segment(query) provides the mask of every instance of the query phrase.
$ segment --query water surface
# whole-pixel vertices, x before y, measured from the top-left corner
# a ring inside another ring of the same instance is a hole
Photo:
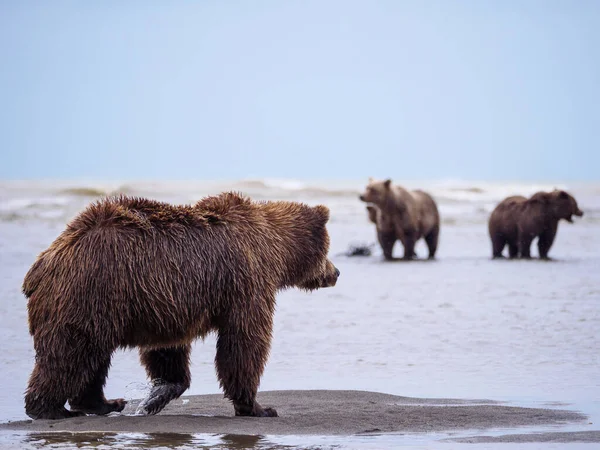
[[[554,186],[430,184],[430,190],[437,196],[443,220],[437,261],[385,264],[377,247],[373,256],[350,258],[339,255],[352,243],[374,243],[375,232],[356,196],[362,185],[349,183],[326,186],[253,181],[230,185],[260,198],[284,198],[326,204],[331,208],[331,255],[341,274],[337,287],[309,294],[293,290],[279,294],[272,350],[261,384],[261,390],[298,389],[359,389],[413,397],[486,398],[527,406],[559,406],[590,413],[597,429],[600,416],[600,278],[600,186],[575,186],[571,189],[587,216],[573,224],[561,223],[551,254],[556,261],[491,261],[486,219],[493,205],[505,195]],[[0,335],[1,345],[0,421],[24,419],[23,394],[35,358],[27,328],[26,300],[19,291],[23,277],[39,252],[48,246],[74,214],[97,195],[116,189],[176,202],[188,202],[207,194],[220,192],[227,185],[209,184],[181,184],[101,186],[85,192],[68,185],[3,183],[0,187]],[[106,388],[107,397],[138,398],[144,394],[147,381],[135,351],[120,351],[115,355]],[[220,393],[214,370],[215,338],[211,336],[193,346],[191,394]],[[419,438],[389,437],[355,437],[343,444],[377,448],[377,439],[419,445]],[[244,438],[237,448],[285,448],[285,441],[300,446],[303,441]],[[183,448],[202,446],[224,437],[192,437],[189,443],[182,437]],[[93,442],[106,446],[129,439],[106,435]],[[159,445],[162,438],[143,437],[144,446]],[[36,437],[26,444],[32,449],[49,437]],[[420,242],[416,253],[426,255],[425,245]],[[323,442],[309,445],[330,445],[325,436]],[[13,441],[3,434],[3,445]]]

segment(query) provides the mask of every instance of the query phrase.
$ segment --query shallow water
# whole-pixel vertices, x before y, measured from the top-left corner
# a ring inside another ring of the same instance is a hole
[[[332,450],[339,449],[376,450],[394,448],[427,449],[503,449],[516,447],[506,443],[462,443],[450,441],[447,434],[394,434],[367,436],[355,436],[344,438],[329,436],[259,436],[237,435],[176,434],[125,433],[58,433],[54,434],[0,434],[0,449],[37,449],[42,448],[59,449],[76,448],[89,450],[115,448],[132,450],[137,449],[152,449],[156,450],[177,449],[224,449],[286,450],[290,449],[301,450]],[[525,444],[517,444],[516,448],[526,448],[530,450],[560,449],[579,450],[587,450],[595,447],[598,443],[580,442],[565,443],[557,442],[529,442]]]
[[[391,448],[434,449],[491,449],[506,448],[507,444],[487,443],[470,444],[444,441],[448,435],[444,434],[393,434],[366,436],[354,436],[347,438],[324,436],[259,436],[237,435],[181,434],[123,433],[57,433],[53,434],[0,434],[0,449],[19,448],[35,449],[42,448],[63,449],[67,448],[96,449],[118,448],[123,449],[152,449],[156,450],[177,449],[215,449],[240,450],[244,449],[265,450],[330,450],[339,449],[376,450]],[[566,448],[564,443],[526,443],[526,449],[531,450],[553,449]],[[587,443],[569,443],[568,448],[572,450],[593,448]],[[460,435],[452,434],[453,438]]]
[[[493,195],[479,200],[453,198],[440,203],[444,221],[437,261],[383,263],[378,247],[371,257],[339,257],[351,243],[374,242],[374,228],[367,220],[363,205],[352,193],[294,192],[299,186],[293,184],[284,197],[329,205],[333,213],[329,228],[332,242],[331,255],[341,274],[337,287],[309,294],[293,290],[279,294],[271,356],[261,382],[261,390],[286,389],[354,389],[376,391],[414,397],[484,398],[531,406],[559,406],[590,414],[594,429],[600,428],[600,238],[600,225],[595,214],[600,190],[589,186],[578,198],[586,216],[575,224],[561,223],[551,254],[556,261],[492,261],[485,222]],[[1,345],[0,421],[25,419],[22,396],[33,362],[32,343],[27,331],[26,301],[20,292],[21,280],[38,253],[46,247],[64,227],[65,221],[92,198],[69,194],[56,202],[57,192],[47,193],[42,206],[20,206],[26,213],[6,213],[8,206],[44,197],[39,192],[13,186],[0,192],[0,207],[6,214],[0,218],[0,335]],[[334,438],[261,438],[252,443],[253,438],[225,448],[283,448],[301,445],[325,447],[341,444],[343,448],[380,448],[390,441],[397,445],[424,445],[436,440],[429,436],[401,436]],[[144,393],[146,378],[134,351],[116,353],[106,389],[107,397],[140,398]],[[211,336],[194,346],[190,394],[220,393],[213,366],[215,339]],[[188,201],[192,193],[178,191],[177,186],[156,196],[175,201]],[[226,438],[200,436],[182,444],[184,448],[221,444],[209,440]],[[127,438],[103,435],[93,447],[123,444],[127,449]],[[4,434],[0,439],[3,446],[22,438]],[[143,436],[144,447],[161,443],[158,438]],[[268,197],[270,191],[254,186],[258,197]],[[39,448],[39,441],[21,442],[29,448]],[[427,252],[421,242],[416,250],[422,257]],[[469,195],[477,199],[477,192],[464,191]],[[555,444],[546,444],[538,448],[552,448]],[[490,448],[509,444],[489,444]]]

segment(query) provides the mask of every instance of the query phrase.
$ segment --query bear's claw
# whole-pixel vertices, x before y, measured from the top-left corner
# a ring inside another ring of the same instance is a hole
[[[83,414],[104,415],[108,414],[112,412],[121,412],[126,407],[127,401],[121,398],[104,401],[96,404],[71,404],[71,412],[78,412]]]
[[[26,411],[28,416],[35,420],[41,419],[48,420],[58,420],[77,417],[83,416],[86,414],[81,411],[71,410],[71,411],[64,408],[39,412]]]
[[[185,391],[185,387],[179,383],[166,383],[162,384],[155,384],[149,394],[138,406],[136,410],[136,414],[141,415],[154,415],[161,411],[170,401],[180,396]]]
[[[260,417],[278,417],[277,411],[273,408],[264,408]]]
[[[234,405],[235,413],[236,416],[266,417],[278,417],[277,411],[273,408],[264,408],[258,404],[255,400],[253,407],[246,405]]]

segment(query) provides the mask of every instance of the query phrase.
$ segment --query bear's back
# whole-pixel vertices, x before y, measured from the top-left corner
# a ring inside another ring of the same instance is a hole
[[[150,199],[126,196],[114,196],[105,198],[90,205],[75,218],[69,225],[68,229],[74,232],[85,232],[95,228],[110,227],[120,227],[130,229],[146,230],[157,229],[163,230],[176,229],[183,227],[203,227],[225,221],[227,216],[223,212],[209,208],[203,208],[201,203],[194,205],[177,205]]]
[[[488,227],[490,234],[500,233],[507,235],[515,235],[517,231],[517,224],[527,198],[523,196],[511,196],[506,198],[497,205],[490,216]]]

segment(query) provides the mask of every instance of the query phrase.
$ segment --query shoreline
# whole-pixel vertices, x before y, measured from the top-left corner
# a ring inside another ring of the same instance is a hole
[[[232,405],[220,394],[185,396],[173,401],[160,414],[153,416],[133,416],[139,400],[130,401],[123,413],[104,416],[89,416],[58,420],[17,421],[0,424],[0,432],[15,431],[38,433],[82,432],[99,433],[197,433],[251,435],[323,435],[343,437],[387,434],[392,433],[416,433],[473,432],[473,436],[462,439],[502,439],[503,437],[482,436],[482,432],[500,428],[506,432],[505,439],[522,442],[553,442],[553,435],[558,435],[562,442],[600,442],[600,430],[567,432],[561,431],[523,433],[522,427],[559,427],[563,425],[585,424],[589,417],[579,412],[562,409],[516,407],[490,400],[444,399],[411,398],[367,391],[327,390],[309,390],[305,391],[263,391],[256,397],[263,407],[276,407],[279,417],[271,418],[235,417]]]

